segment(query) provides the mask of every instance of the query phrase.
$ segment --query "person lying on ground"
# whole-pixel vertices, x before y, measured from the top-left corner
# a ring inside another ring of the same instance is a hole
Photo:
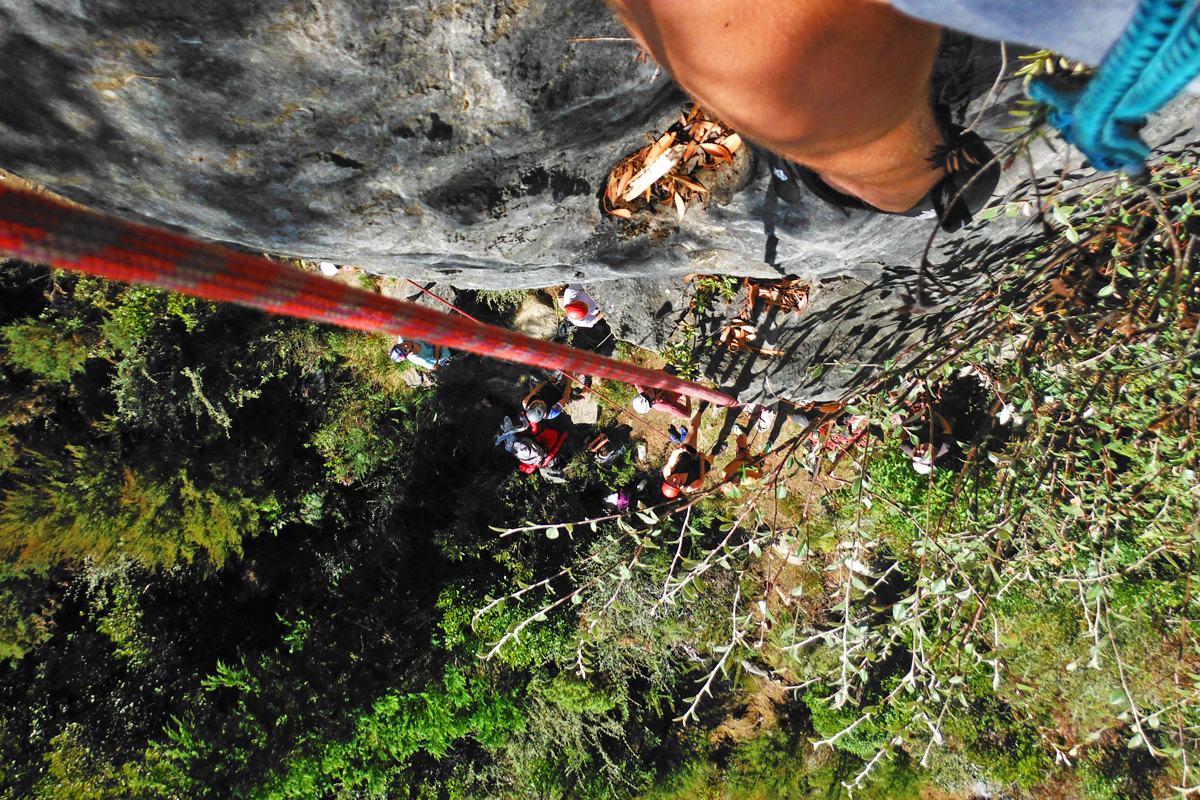
[[[782,189],[800,180],[819,196],[838,205],[917,215],[933,209],[948,231],[963,225],[990,195],[1000,172],[993,162],[978,182],[970,179],[993,157],[977,135],[948,126],[946,114],[931,107],[929,85],[942,29],[903,14],[878,0],[690,0],[607,0],[636,40],[689,94],[742,135],[772,151],[783,160],[776,173],[781,198],[792,202]]]
[[[566,317],[573,325],[583,328],[589,328],[595,326],[603,317],[596,302],[583,288],[581,284],[571,284],[564,291],[561,301]]]
[[[406,360],[421,368],[432,371],[449,363],[452,357],[452,353],[448,348],[441,346],[435,346],[428,343],[411,340],[406,340],[401,337],[398,344],[392,347],[389,355],[393,361],[399,363]]]
[[[765,457],[764,455],[752,456],[749,449],[745,429],[736,425],[735,430],[737,434],[736,442],[737,448],[733,459],[723,470],[725,483],[741,486],[751,485],[761,479],[764,474],[761,465]]]
[[[701,491],[711,464],[711,458],[697,450],[697,445],[699,428],[703,409],[698,409],[692,418],[679,446],[670,455],[662,471],[664,482],[662,489],[663,495],[668,498],[675,498],[681,493],[692,494]]]
[[[503,446],[512,452],[512,443],[518,435],[527,431],[530,429],[529,423],[525,419],[523,415],[514,420],[511,416],[506,415],[503,420],[499,432],[495,438],[494,444],[498,446]]]
[[[634,383],[634,388],[638,393],[631,403],[633,410],[639,414],[645,414],[652,410],[661,411],[686,421],[690,418],[690,398],[686,398],[679,393],[663,389],[646,389]]]
[[[536,427],[544,421],[555,419],[562,413],[571,396],[572,380],[570,376],[564,375],[564,384],[561,390],[549,381],[543,382],[533,389],[522,401],[522,405],[526,418],[536,432]]]

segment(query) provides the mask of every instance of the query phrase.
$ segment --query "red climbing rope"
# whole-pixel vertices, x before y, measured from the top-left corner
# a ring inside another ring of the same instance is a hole
[[[446,305],[464,317],[480,324],[484,324],[477,319],[463,311],[447,300],[429,290],[410,279],[404,279],[410,284],[431,297]]]
[[[595,388],[578,383],[582,388],[602,399],[619,412],[623,414],[629,419],[640,424],[657,435],[670,441],[670,436],[666,433],[662,432],[639,417],[629,414],[624,407],[618,404]]]
[[[255,256],[246,255],[169,232],[72,207],[52,199],[0,186],[0,251],[13,257],[122,281],[152,286],[216,301],[230,302],[270,312],[420,340],[476,354],[549,369],[584,373],[613,380],[668,389],[725,406],[734,405],[736,400],[712,389],[657,371],[456,317],[352,287]]]

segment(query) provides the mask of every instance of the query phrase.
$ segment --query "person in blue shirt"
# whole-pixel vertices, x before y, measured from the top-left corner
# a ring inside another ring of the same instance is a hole
[[[390,356],[394,362],[400,363],[406,360],[421,368],[428,370],[434,370],[450,362],[452,355],[450,349],[440,346],[435,346],[425,342],[420,342],[401,338],[398,344],[391,349]]]

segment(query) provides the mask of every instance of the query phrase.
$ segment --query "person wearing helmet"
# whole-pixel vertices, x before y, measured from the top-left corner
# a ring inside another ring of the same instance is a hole
[[[686,421],[690,418],[690,398],[686,398],[678,393],[667,390],[650,388],[646,389],[635,383],[634,388],[638,393],[632,401],[632,409],[641,415],[653,410],[661,411]]]
[[[711,463],[711,458],[697,450],[697,442],[702,410],[697,410],[690,422],[687,434],[681,444],[672,452],[662,470],[664,481],[662,488],[663,495],[668,498],[678,497],[680,493],[691,494],[701,491]]]
[[[541,423],[558,417],[563,411],[570,399],[572,384],[571,376],[564,376],[565,382],[561,390],[548,381],[541,383],[524,398],[522,405],[526,418],[535,432]]]
[[[564,312],[568,320],[577,327],[588,328],[594,327],[602,318],[597,303],[583,288],[580,284],[571,284],[564,291],[561,300]]]
[[[744,486],[752,484],[761,479],[764,473],[761,466],[765,455],[752,456],[749,449],[748,440],[745,429],[740,426],[735,426],[736,437],[736,452],[734,458],[724,469],[724,481],[733,486]],[[730,486],[726,486],[724,490],[728,493]]]

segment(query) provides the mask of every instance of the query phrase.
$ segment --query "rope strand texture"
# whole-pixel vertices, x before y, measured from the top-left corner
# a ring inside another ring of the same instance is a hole
[[[735,399],[699,384],[658,371],[538,339],[386,297],[253,256],[246,255],[169,232],[69,206],[45,197],[0,186],[0,252],[17,258],[121,281],[144,285],[354,329],[401,336],[480,355],[527,365],[668,389],[724,406],[738,405]]]

